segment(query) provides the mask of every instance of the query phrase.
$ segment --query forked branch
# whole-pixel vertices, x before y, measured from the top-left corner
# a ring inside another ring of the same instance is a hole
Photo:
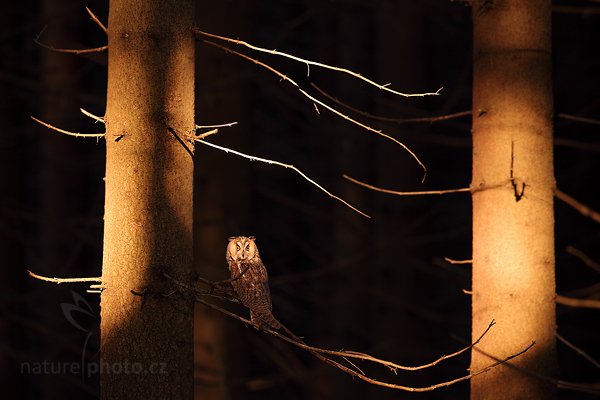
[[[65,134],[70,136],[86,138],[100,138],[105,136],[105,134],[104,133],[94,134],[86,134],[68,131],[63,129],[58,128],[48,123],[42,121],[32,116],[30,116],[31,119],[36,122],[48,128],[57,132]]]
[[[376,120],[395,123],[399,124],[419,122],[426,122],[431,123],[469,116],[472,114],[472,110],[463,111],[439,116],[431,117],[400,118],[380,116],[369,113],[351,106],[328,93],[312,82],[310,85],[322,95],[337,104],[351,111],[363,116]]]
[[[108,49],[108,45],[93,48],[83,49],[77,49],[57,48],[51,45],[46,44],[40,41],[40,39],[44,32],[46,28],[45,26],[36,37],[33,42],[42,47],[51,51],[63,53],[76,54],[76,55],[94,53],[103,52]]]
[[[452,193],[470,192],[470,188],[462,188],[445,190],[423,191],[410,191],[404,192],[381,188],[365,183],[354,178],[344,174],[343,177],[348,180],[354,183],[372,190],[379,192],[401,196],[433,195],[440,195]]]
[[[371,384],[397,390],[413,392],[426,392],[467,380],[475,376],[486,372],[498,365],[506,362],[528,351],[534,344],[533,342],[521,351],[502,360],[494,362],[486,367],[467,375],[451,380],[424,387],[410,387],[382,381],[369,377],[354,363],[349,360],[357,360],[371,362],[386,367],[395,373],[399,370],[405,370],[412,371],[432,367],[440,362],[460,354],[472,348],[484,337],[495,323],[493,320],[477,340],[470,345],[454,353],[441,357],[430,363],[418,366],[404,366],[363,353],[351,351],[337,351],[325,349],[308,345],[287,329],[283,327],[288,335],[284,335],[279,332],[266,327],[254,325],[251,321],[203,299],[203,296],[212,294],[212,288],[219,285],[202,279],[202,282],[211,286],[211,292],[200,291],[174,279],[165,273],[166,278],[170,280],[180,287],[194,292],[196,296],[196,301],[208,307],[218,311],[247,325],[255,328],[285,341],[294,346],[309,352],[322,361],[354,377],[358,378]],[[346,366],[330,357],[339,357],[352,366]],[[228,296],[218,296],[222,299],[231,300]],[[237,300],[234,296],[232,300]]]
[[[372,132],[389,140],[395,143],[401,147],[411,155],[424,171],[423,181],[424,181],[427,170],[425,166],[417,156],[417,155],[404,144],[391,136],[379,130],[373,128],[352,118],[345,114],[330,106],[306,92],[296,81],[270,66],[264,63],[246,55],[211,41],[206,40],[202,40],[203,42],[219,48],[226,52],[243,58],[272,72],[283,80],[288,82],[294,86],[299,92],[313,102],[313,103],[321,106],[340,117],[368,131]]]
[[[247,42],[218,35],[202,31],[197,28],[193,28],[193,32],[198,39],[202,40],[202,37],[207,37],[243,46],[256,51],[269,54],[283,57],[305,64],[307,67],[307,76],[310,76],[310,66],[314,66],[339,72],[349,75],[365,82],[370,85],[387,92],[404,97],[421,97],[435,95],[439,95],[441,88],[434,92],[411,94],[402,93],[389,88],[390,84],[379,84],[365,77],[360,74],[345,68],[337,67],[322,63],[313,61],[275,50],[271,50],[253,45]]]

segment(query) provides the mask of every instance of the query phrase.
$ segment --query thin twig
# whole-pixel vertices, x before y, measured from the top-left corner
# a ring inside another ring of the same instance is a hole
[[[97,122],[100,122],[104,124],[105,122],[104,118],[102,117],[97,116],[89,112],[82,108],[80,108],[80,111],[85,115],[93,119]]]
[[[600,272],[600,264],[595,261],[580,250],[577,249],[570,245],[566,247],[566,252],[580,259],[585,265],[594,270],[597,272]]]
[[[108,31],[106,27],[97,17],[88,7],[84,7],[86,8],[86,10],[94,22],[103,30],[105,34],[108,34]]]
[[[286,164],[276,161],[259,157],[249,155],[221,146],[196,138],[196,142],[221,150],[227,153],[231,153],[243,157],[252,161],[258,161],[279,166],[293,170],[306,180],[331,197],[339,201],[360,214],[370,219],[370,216],[351,205],[347,202],[339,197],[333,194],[324,188],[297,168],[290,164]]]
[[[466,260],[456,260],[445,257],[444,260],[449,263],[452,264],[472,264],[472,259]]]
[[[214,129],[213,129],[198,135],[194,138],[197,140],[202,140],[211,135],[218,133],[219,130],[216,128]],[[196,129],[198,129],[198,126],[196,126]]]
[[[577,116],[563,113],[559,113],[558,116],[560,118],[573,121],[591,124],[598,125],[600,125],[600,120]]]
[[[195,125],[196,129],[203,129],[214,128],[229,127],[238,124],[238,122],[234,122],[236,121],[233,122],[221,124],[211,125]]]
[[[40,124],[52,130],[65,134],[76,137],[89,138],[100,138],[105,136],[105,134],[85,134],[68,131],[58,128],[48,123],[42,121],[32,116],[30,116],[31,119]]]
[[[406,97],[421,97],[433,95],[439,95],[442,88],[439,89],[435,92],[430,93],[408,94],[403,93],[390,89],[388,84],[379,84],[365,77],[360,74],[350,70],[321,63],[305,59],[275,50],[270,50],[253,45],[244,41],[230,38],[209,33],[202,31],[195,27],[192,32],[197,36],[204,36],[244,46],[253,50],[269,54],[283,57],[306,64],[308,66],[314,66],[339,72],[350,75],[367,83],[381,90],[401,96]],[[309,69],[307,74],[309,76]]]
[[[583,308],[600,309],[600,300],[590,299],[582,299],[574,298],[560,295],[556,295],[556,303],[565,306],[573,307],[578,308]]]
[[[584,216],[589,218],[598,223],[600,223],[600,213],[594,210],[582,203],[581,203],[572,197],[556,188],[555,194],[556,198],[571,206]]]
[[[52,51],[63,53],[78,54],[76,55],[83,54],[94,53],[106,51],[109,47],[107,45],[94,48],[82,49],[73,49],[57,48],[53,46],[43,43],[39,40],[46,28],[44,27],[36,37],[33,42],[42,47]]]
[[[333,356],[346,357],[371,362],[385,366],[395,372],[396,370],[415,371],[432,367],[443,361],[459,355],[467,351],[480,342],[481,340],[496,323],[493,319],[488,326],[478,339],[471,344],[459,350],[447,355],[442,356],[432,362],[416,366],[404,366],[363,353],[349,350],[343,351],[338,351],[316,348],[314,350],[320,353]]]
[[[190,141],[189,137],[184,136],[175,131],[172,127],[167,125],[166,127],[167,129],[173,136],[182,146],[190,156],[191,157],[193,158],[194,154],[194,148],[192,144],[191,149],[186,142],[190,142]]]
[[[554,137],[554,145],[556,146],[567,147],[589,152],[600,152],[600,144],[586,142],[584,141],[580,141],[564,138],[558,137]]]
[[[419,191],[403,192],[380,188],[363,182],[344,174],[343,177],[348,180],[359,185],[370,189],[376,191],[391,194],[402,196],[421,195],[439,195],[453,193],[466,192],[470,192],[470,188],[464,188],[444,190],[426,191]]]
[[[570,382],[560,380],[544,375],[537,373],[530,369],[526,368],[510,363],[506,363],[507,367],[517,370],[525,374],[536,378],[537,379],[555,384],[561,389],[565,389],[589,393],[600,394],[600,391],[598,387],[592,387],[589,385]],[[500,359],[489,353],[483,350],[478,347],[474,347],[474,350],[494,360],[499,361]],[[532,345],[530,347],[536,343],[532,341]]]
[[[297,88],[302,94],[313,102],[322,106],[342,118],[364,129],[390,140],[400,146],[412,156],[422,168],[424,172],[423,181],[425,177],[427,169],[418,157],[406,145],[394,138],[382,132],[360,122],[344,114],[332,107],[315,98],[304,90],[292,79],[270,66],[246,55],[233,50],[229,48],[207,40],[202,41],[219,48],[226,52],[243,58],[265,68],[278,76],[283,80],[288,82]]]
[[[326,92],[314,83],[312,82],[309,84],[322,95],[345,108],[358,114],[375,120],[397,123],[400,124],[418,122],[427,122],[431,123],[453,119],[471,115],[473,111],[469,110],[440,116],[432,117],[406,118],[397,118],[380,116],[369,113],[351,106]]]
[[[587,353],[569,341],[563,337],[557,332],[555,332],[555,336],[565,345],[573,350],[597,368],[600,368],[600,363],[597,361]]]
[[[66,283],[89,282],[102,282],[102,277],[96,277],[74,278],[65,278],[47,277],[36,274],[29,270],[27,270],[28,274],[33,278],[44,281],[52,282],[57,284]]]

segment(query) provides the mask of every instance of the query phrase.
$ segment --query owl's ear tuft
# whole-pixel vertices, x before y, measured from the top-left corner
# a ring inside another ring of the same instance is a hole
[[[228,241],[231,241],[237,238],[236,236],[232,236],[228,238]]]
[[[247,238],[253,241],[257,240],[256,239],[256,237],[254,236],[250,236]]]

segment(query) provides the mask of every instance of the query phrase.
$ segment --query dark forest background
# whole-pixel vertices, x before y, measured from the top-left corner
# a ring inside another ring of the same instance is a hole
[[[382,187],[403,191],[462,188],[469,186],[471,171],[470,116],[432,123],[397,123],[377,121],[343,110],[409,145],[429,169],[425,183],[414,159],[396,146],[315,106],[291,86],[260,67],[201,43],[197,49],[197,123],[214,124],[237,121],[238,125],[222,130],[209,141],[294,166],[373,217],[368,220],[326,196],[290,170],[243,159],[198,144],[196,149],[195,212],[196,269],[200,276],[216,280],[228,277],[224,256],[228,235],[255,235],[269,273],[275,316],[309,343],[327,348],[359,350],[407,365],[426,363],[460,348],[470,337],[469,265],[450,265],[443,258],[469,259],[471,246],[471,202],[466,192],[439,196],[399,197],[370,191],[342,179],[343,173]],[[3,3],[0,15],[0,351],[3,398],[55,399],[69,394],[83,399],[98,397],[98,376],[86,377],[76,373],[22,374],[22,362],[64,362],[97,361],[99,349],[99,295],[86,293],[86,285],[54,285],[27,278],[26,269],[50,277],[101,276],[105,146],[103,140],[71,138],[49,130],[30,120],[31,114],[69,131],[101,133],[104,127],[79,113],[80,107],[103,116],[106,99],[106,54],[75,55],[53,53],[33,43],[45,27],[41,41],[60,48],[85,48],[106,45],[106,37],[84,10],[87,5],[106,23],[108,12],[107,1],[33,0]],[[471,11],[467,2],[438,0],[318,1],[314,0],[238,1],[198,1],[196,22],[203,30],[350,69],[404,92],[432,92],[443,86],[440,96],[404,98],[389,95],[349,77],[312,67],[307,78],[305,65],[242,50],[289,75],[313,93],[311,82],[344,102],[368,113],[396,118],[430,117],[471,110]],[[226,396],[233,399],[394,398],[451,399],[467,397],[467,382],[427,394],[409,394],[387,391],[351,378],[274,339],[198,306],[196,383],[206,389],[226,382]],[[600,2],[591,1],[554,1],[553,42],[555,113],[555,175],[559,189],[598,210],[600,87]],[[583,298],[600,298],[599,275],[566,249],[571,246],[600,262],[600,231],[596,223],[556,200],[557,292]],[[597,311],[558,306],[558,333],[599,359]],[[368,372],[404,385],[425,386],[465,374],[469,361],[467,353],[432,369],[392,377],[389,371],[374,368]],[[598,382],[598,369],[559,342],[560,379],[579,382]],[[561,114],[597,119],[595,124],[572,121]],[[64,303],[78,307],[74,322],[66,316]],[[561,399],[592,398],[582,394],[561,392]],[[201,355],[208,350],[218,360],[217,367]],[[205,320],[216,328],[206,333]]]

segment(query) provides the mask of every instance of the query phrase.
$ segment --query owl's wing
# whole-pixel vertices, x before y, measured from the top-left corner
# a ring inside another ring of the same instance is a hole
[[[258,261],[253,262],[250,272],[252,273],[252,281],[255,285],[255,289],[258,291],[257,295],[265,300],[270,304],[271,302],[270,295],[270,291],[268,281],[268,274],[264,265],[261,260],[256,260]]]
[[[258,260],[252,263],[252,271],[255,281],[260,282],[264,282],[266,285],[268,282],[268,276],[266,268],[262,262],[261,260]]]

